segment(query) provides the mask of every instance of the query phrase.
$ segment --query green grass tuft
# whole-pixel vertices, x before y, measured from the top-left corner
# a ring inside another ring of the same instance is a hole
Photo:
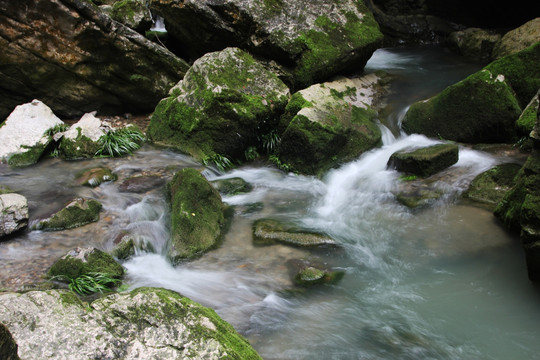
[[[112,291],[111,287],[121,282],[119,279],[112,278],[110,274],[98,272],[89,272],[91,273],[84,274],[74,278],[64,275],[58,275],[53,277],[52,280],[60,280],[69,282],[68,286],[70,290],[79,295],[88,295],[99,292],[102,293]]]
[[[140,148],[140,143],[145,140],[144,134],[134,127],[127,127],[111,131],[110,131],[99,139],[100,149],[96,152],[95,156],[112,157],[127,155]]]

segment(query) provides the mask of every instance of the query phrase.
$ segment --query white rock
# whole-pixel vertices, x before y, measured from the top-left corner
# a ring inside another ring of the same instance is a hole
[[[103,128],[103,125],[100,119],[96,117],[93,113],[88,113],[83,115],[79,121],[71,126],[70,129],[64,132],[64,137],[68,139],[75,140],[78,136],[80,130],[80,134],[89,138],[93,141],[98,141],[100,137],[106,134]]]
[[[13,193],[0,195],[0,237],[8,235],[27,226],[28,222],[28,206],[27,199],[21,195]]]
[[[39,100],[33,100],[32,102],[17,106],[6,120],[4,125],[0,129],[0,161],[5,161],[13,154],[25,153],[32,147],[39,145],[45,145],[48,141],[48,137],[43,135],[47,130],[63,123],[59,118],[55,116],[51,109]]]

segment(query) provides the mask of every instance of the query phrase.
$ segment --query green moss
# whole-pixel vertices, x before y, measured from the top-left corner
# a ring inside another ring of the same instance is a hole
[[[38,161],[45,151],[47,147],[47,144],[40,144],[33,147],[25,147],[28,149],[26,152],[14,154],[10,156],[7,162],[9,166],[16,167],[23,167],[32,165],[38,162]]]
[[[456,163],[458,160],[459,149],[457,145],[453,144],[439,144],[411,151],[409,150],[400,151],[392,154],[388,162],[389,166],[398,170],[398,171],[423,177],[428,177]]]
[[[499,203],[515,184],[515,179],[521,167],[521,165],[511,163],[499,165],[477,176],[471,183],[469,189],[465,192],[464,196],[474,201],[486,204],[491,207],[495,207]]]
[[[42,220],[36,225],[36,229],[49,231],[69,229],[81,226],[89,223],[99,221],[99,213],[102,207],[101,203],[93,199],[85,199],[79,198],[74,200],[61,210],[56,213],[46,220]]]
[[[96,143],[86,136],[81,134],[79,128],[79,134],[76,139],[68,139],[63,137],[61,141],[58,149],[60,158],[67,160],[72,160],[92,158],[100,148],[99,144],[96,140]]]
[[[213,181],[213,184],[220,193],[227,195],[235,195],[249,192],[253,190],[253,186],[241,178],[237,177],[233,178],[226,179]]]
[[[135,0],[119,0],[114,3],[112,9],[112,17],[117,20],[120,19],[128,19],[133,22],[135,15],[135,10],[141,6],[143,6],[139,1]]]
[[[539,106],[539,98],[537,94],[531,102],[527,106],[518,119],[516,123],[517,128],[519,133],[524,136],[528,136],[533,129],[537,118],[538,112],[537,110]]]
[[[63,258],[56,261],[47,272],[48,278],[56,277],[60,277],[64,276],[70,279],[74,279],[89,273],[106,273],[111,277],[117,279],[121,278],[124,274],[124,268],[114,260],[112,256],[98,249],[93,249],[85,262],[68,254]]]

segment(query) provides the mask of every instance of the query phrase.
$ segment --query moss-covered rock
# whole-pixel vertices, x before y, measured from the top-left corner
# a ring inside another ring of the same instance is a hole
[[[515,178],[521,167],[520,165],[513,163],[506,163],[495,167],[478,175],[471,183],[468,190],[464,194],[465,197],[469,199],[486,205],[493,208],[500,202],[515,183]]]
[[[279,164],[285,164],[289,170],[305,174],[321,176],[327,170],[340,164],[354,159],[364,152],[381,144],[381,133],[375,121],[377,114],[371,106],[376,95],[380,78],[374,73],[361,78],[350,79],[344,78],[331,82],[311,86],[294,94],[288,104],[280,122],[280,128],[285,128],[278,149]]]
[[[0,323],[0,358],[6,360],[19,360],[18,351],[17,353],[18,347],[7,327],[4,324]]]
[[[56,277],[60,280],[66,279],[76,279],[77,277],[91,273],[107,273],[111,278],[120,279],[124,274],[124,268],[116,262],[112,256],[96,248],[76,248],[68,253],[60,259],[55,262],[47,272],[48,278]]]
[[[523,111],[516,123],[516,126],[519,134],[523,136],[528,136],[533,129],[538,115],[538,111],[540,103],[539,96],[540,98],[540,89],[539,92],[536,94]]]
[[[439,144],[414,150],[402,150],[392,154],[388,162],[388,166],[398,171],[423,177],[428,177],[454,164],[458,161],[459,147],[454,144]]]
[[[213,186],[222,194],[227,195],[235,195],[249,192],[253,190],[253,186],[240,177],[236,177],[232,178],[224,179],[212,181]]]
[[[326,284],[339,282],[345,273],[341,271],[330,272],[312,266],[308,266],[299,271],[294,278],[295,283],[302,286],[310,286],[318,284],[326,283]]]
[[[396,194],[396,200],[403,205],[411,209],[415,209],[427,206],[432,204],[443,196],[443,192],[438,190],[427,187],[419,187],[417,188],[411,189],[408,191],[403,191]]]
[[[187,168],[176,173],[168,186],[171,202],[171,241],[168,252],[169,258],[175,263],[185,259],[193,258],[212,248],[216,247],[221,239],[226,224],[225,207],[218,192],[196,169]]]
[[[64,230],[82,226],[99,220],[99,215],[102,205],[96,200],[88,198],[76,198],[65,205],[63,208],[46,219],[40,220],[33,227],[34,229],[47,231]]]
[[[183,80],[171,89],[170,96],[162,100],[156,108],[148,128],[148,135],[154,142],[173,147],[204,162],[217,162],[221,159],[244,161],[244,151],[252,146],[262,146],[260,138],[273,129],[288,100],[289,91],[286,85],[273,74],[267,70],[249,54],[237,48],[228,48],[222,51],[208,54],[197,60],[186,74]]]
[[[329,236],[322,234],[308,231],[292,224],[272,219],[259,219],[253,223],[253,240],[256,245],[267,245],[276,243],[276,242],[288,245],[302,247],[337,246],[337,242]]]
[[[114,244],[114,247],[110,254],[120,260],[126,260],[134,256],[136,252],[136,247],[134,237],[127,235],[121,238],[117,244]]]
[[[115,20],[120,22],[134,30],[140,33],[143,33],[151,27],[152,23],[152,18],[150,10],[147,8],[144,0],[121,0],[115,2],[112,6],[111,13],[111,17]]]
[[[117,175],[113,173],[109,168],[102,167],[93,168],[84,170],[75,175],[75,182],[80,185],[88,186],[92,187],[96,187],[105,182],[114,181],[117,179]]]
[[[63,159],[68,160],[73,160],[89,158],[93,158],[101,147],[99,140],[109,129],[108,127],[103,125],[100,119],[96,117],[91,113],[87,113],[76,123],[71,126],[68,130],[63,133],[58,149],[59,156]]]

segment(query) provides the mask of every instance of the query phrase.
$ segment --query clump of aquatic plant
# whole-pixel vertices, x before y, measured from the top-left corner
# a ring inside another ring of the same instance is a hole
[[[233,165],[230,159],[229,159],[225,156],[218,154],[213,154],[212,156],[208,156],[203,159],[202,161],[203,165],[208,166],[213,164],[214,165],[222,172],[224,172],[228,169],[232,167]]]
[[[245,157],[247,161],[252,161],[259,157],[259,155],[255,147],[251,146],[253,147],[249,147],[244,153]]]
[[[74,278],[64,275],[58,275],[52,278],[52,280],[59,280],[68,282],[68,288],[72,291],[79,295],[90,295],[98,292],[100,293],[112,291],[112,287],[120,282],[120,280],[112,277],[110,274],[98,272],[89,272],[91,273],[84,274]]]
[[[134,127],[127,127],[110,131],[99,139],[100,148],[95,155],[105,157],[115,157],[130,154],[134,151],[140,148],[140,144],[145,140],[143,133]]]
[[[263,135],[262,136],[262,143],[263,147],[267,153],[271,153],[275,151],[277,148],[281,140],[279,134],[274,130],[273,129],[270,133]]]

